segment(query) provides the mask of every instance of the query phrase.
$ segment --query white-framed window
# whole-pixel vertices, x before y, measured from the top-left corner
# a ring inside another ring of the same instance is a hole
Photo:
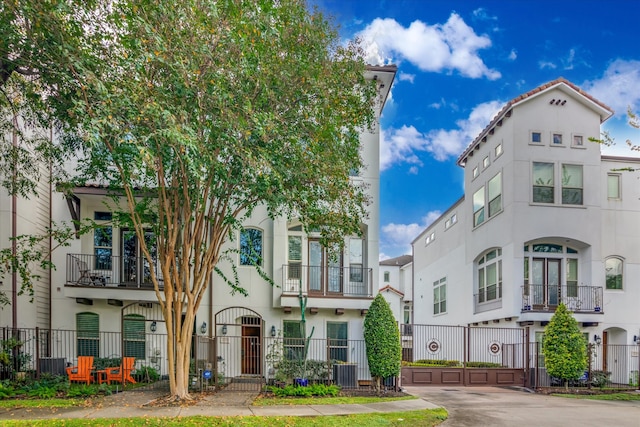
[[[304,345],[305,341],[302,332],[302,326],[300,321],[283,320],[283,357],[287,360],[303,360],[304,356]]]
[[[91,312],[76,313],[77,354],[77,356],[88,356],[99,357],[100,342],[99,327],[99,315]]]
[[[348,362],[348,326],[347,322],[327,322],[327,336],[329,343],[329,359],[332,361]]]
[[[530,143],[537,144],[541,144],[542,142],[542,133],[538,131],[532,131],[530,134]]]
[[[572,146],[575,147],[584,147],[584,139],[583,135],[578,135],[574,134],[572,140]]]
[[[566,290],[567,297],[578,297],[578,259],[574,258],[566,258],[566,280],[567,292]]]
[[[615,200],[621,200],[621,174],[607,174],[607,195],[608,199]]]
[[[538,162],[533,162],[532,168],[533,194],[532,199],[534,203],[554,203],[555,184],[554,183],[554,163]]]
[[[457,223],[457,214],[455,213],[450,216],[450,217],[446,219],[445,224],[445,229],[447,229]]]
[[[583,205],[583,169],[582,165],[562,164],[562,204],[569,205]]]
[[[385,283],[389,283],[390,281],[390,273],[389,271],[385,271],[384,274],[384,281]]]
[[[93,269],[98,270],[112,270],[113,241],[113,227],[109,224],[112,220],[112,212],[101,212],[97,211],[93,213],[95,221],[102,225],[94,229],[94,264]]]
[[[501,176],[501,172],[499,172],[490,180],[487,187],[488,189],[488,204],[489,210],[488,214],[489,218],[493,217],[496,214],[502,210],[502,202],[501,195],[502,191]]]
[[[495,156],[496,158],[503,154],[503,148],[502,144],[498,144],[495,148],[495,152],[494,150]]]
[[[472,174],[473,178],[476,178],[479,174],[479,170],[478,166],[475,166],[473,169]]]
[[[350,282],[355,282],[362,283],[364,279],[364,259],[363,255],[364,251],[364,240],[361,238],[357,238],[351,237],[349,243],[349,276]]]
[[[287,279],[301,279],[302,275],[302,236],[290,235],[288,238],[288,268]]]
[[[434,286],[433,293],[434,308],[433,315],[444,313],[446,312],[446,276],[432,283]]]
[[[435,240],[435,231],[432,231],[425,239],[425,246],[429,244]]]
[[[606,290],[623,290],[623,268],[624,264],[622,259],[619,257],[610,257],[605,260],[605,268]]]
[[[479,225],[483,223],[485,219],[485,187],[483,186],[474,193],[473,198],[473,223],[474,227]]]
[[[240,256],[240,265],[245,266],[249,266],[262,265],[263,259],[263,234],[262,230],[255,228],[246,228],[240,232],[240,246],[239,250]]]
[[[483,169],[485,169],[490,165],[490,161],[489,156],[486,156],[483,160]]]
[[[502,295],[502,252],[499,247],[498,249],[493,249],[488,251],[480,257],[477,264],[478,280],[478,303],[481,303],[501,299]]]
[[[551,136],[551,139],[552,145],[557,146],[563,145],[563,137],[562,133],[553,132]]]

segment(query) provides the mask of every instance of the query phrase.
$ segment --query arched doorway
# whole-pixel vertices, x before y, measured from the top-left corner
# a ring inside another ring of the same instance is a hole
[[[165,323],[159,303],[147,301],[137,301],[124,306],[121,310],[121,352],[120,357],[135,357],[135,367],[150,366],[155,369],[160,376],[168,374],[167,337]]]
[[[223,364],[226,376],[262,377],[263,346],[263,332],[264,323],[261,315],[255,311],[244,307],[230,307],[215,313],[215,333],[217,337],[217,346],[218,362]]]

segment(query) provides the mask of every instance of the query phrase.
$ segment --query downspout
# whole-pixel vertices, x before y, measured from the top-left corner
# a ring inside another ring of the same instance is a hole
[[[12,243],[12,256],[15,257],[17,252],[17,246],[15,238],[17,237],[17,197],[14,190],[12,196],[12,204],[11,221],[12,225],[11,229]],[[12,273],[11,286],[12,319],[12,326],[15,330],[18,326],[17,311],[17,273],[14,269]],[[17,125],[18,127],[17,118],[14,114],[13,120],[12,143],[14,148],[17,148],[18,144],[18,140],[16,130]],[[12,183],[15,187],[17,178],[16,174],[15,165],[13,165],[14,169],[12,172]]]
[[[47,327],[49,330],[52,329],[52,301],[53,291],[52,270],[49,268],[48,283],[49,292],[48,305],[48,323]],[[49,217],[49,229],[51,230],[53,221],[52,220],[52,202],[53,192],[52,173],[53,175],[52,166],[52,162],[50,157],[49,160],[49,199],[48,203]],[[50,261],[52,258],[52,236],[50,232],[49,234],[48,245]],[[53,126],[50,129],[50,144],[53,145]]]

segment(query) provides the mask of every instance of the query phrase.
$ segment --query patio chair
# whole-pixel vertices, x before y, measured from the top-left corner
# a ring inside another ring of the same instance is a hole
[[[78,366],[66,367],[66,372],[70,381],[81,382],[88,384],[90,384],[93,380],[92,372],[93,368],[93,364],[94,356],[78,356]]]
[[[76,284],[80,285],[84,285],[88,284],[96,286],[105,286],[106,281],[104,276],[99,273],[91,271],[88,266],[87,262],[83,261],[76,257],[73,257],[80,274],[76,283]]]
[[[130,375],[134,368],[135,358],[133,357],[123,357],[120,367],[113,367],[98,371],[98,378],[100,383],[106,382],[111,385],[111,381],[121,382],[124,386],[127,382],[134,384],[136,383],[135,379]]]

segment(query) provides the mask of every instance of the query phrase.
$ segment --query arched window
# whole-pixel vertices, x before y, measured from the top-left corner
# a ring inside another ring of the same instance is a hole
[[[99,357],[99,349],[100,345],[99,334],[99,314],[88,312],[76,313],[77,350],[77,356],[90,356]]]
[[[241,231],[240,236],[240,265],[249,265],[253,266],[258,265],[262,265],[263,255],[263,234],[262,230],[253,228],[248,228]]]
[[[478,297],[477,302],[480,303],[501,299],[502,295],[502,270],[501,249],[492,249],[485,253],[477,262],[478,292]]]
[[[605,259],[606,288],[607,289],[613,289],[618,290],[623,289],[623,263],[622,259],[615,257]]]

